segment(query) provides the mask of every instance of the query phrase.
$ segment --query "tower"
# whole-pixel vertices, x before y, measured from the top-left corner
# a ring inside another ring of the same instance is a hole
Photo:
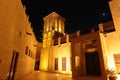
[[[48,47],[54,45],[54,39],[59,37],[60,36],[64,34],[64,25],[65,19],[59,15],[55,12],[52,12],[52,13],[48,15],[43,18],[44,22],[43,38],[43,48]]]

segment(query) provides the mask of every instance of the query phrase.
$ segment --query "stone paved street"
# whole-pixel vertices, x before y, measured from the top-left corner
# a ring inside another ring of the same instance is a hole
[[[72,80],[72,79],[71,75],[66,75],[53,73],[46,72],[40,71],[34,71],[34,72],[24,78],[21,79],[24,80]]]

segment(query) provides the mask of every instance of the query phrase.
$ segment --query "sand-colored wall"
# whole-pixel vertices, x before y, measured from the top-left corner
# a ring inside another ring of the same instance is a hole
[[[110,32],[112,33],[105,34],[101,34],[101,42],[103,53],[105,57],[105,59],[104,59],[106,62],[106,68],[111,68],[116,69],[114,58],[114,54],[120,54],[120,46],[119,48],[120,42],[120,35],[116,35],[118,34],[115,32]]]
[[[111,46],[108,48],[111,48],[111,53],[119,53],[120,51],[120,46],[119,48],[120,42],[120,0],[113,0],[109,2],[110,9],[112,14],[113,20],[115,27],[116,31],[111,33],[107,34],[106,39],[108,41],[105,41]],[[110,43],[111,44],[109,44],[109,43]]]
[[[117,34],[120,34],[120,0],[113,0],[109,2],[109,4],[112,16],[115,27]]]
[[[35,37],[30,24],[28,20],[28,18],[25,13],[25,6],[24,8],[20,0],[0,0],[0,50],[0,61],[1,59],[0,66],[0,76],[4,77],[7,76],[10,70],[10,68],[12,57],[13,51],[15,51],[19,53],[18,60],[17,64],[16,69],[15,79],[17,80],[23,77],[32,71],[33,71],[34,67],[35,56],[36,51],[36,47],[32,45],[36,45],[37,43],[37,41]],[[25,51],[27,45],[31,51],[31,55],[27,55],[26,56]],[[26,32],[28,32],[32,34],[30,35],[26,34]]]
[[[65,43],[60,45],[54,46],[52,46],[47,48],[43,48],[41,54],[40,66],[40,70],[50,71],[55,72],[63,73],[67,74],[71,74],[71,60],[70,62],[71,54],[71,43]],[[62,57],[66,57],[66,71],[62,71]],[[58,58],[58,69],[56,72],[55,70],[55,58]]]

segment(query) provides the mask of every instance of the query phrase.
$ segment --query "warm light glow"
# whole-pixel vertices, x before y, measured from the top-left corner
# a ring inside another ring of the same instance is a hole
[[[59,32],[61,32],[62,31],[60,26],[59,28]]]
[[[57,23],[57,19],[55,19],[55,31],[57,31],[57,25],[58,27]]]
[[[51,38],[48,38],[47,41],[47,46],[50,46],[51,44]]]
[[[120,68],[116,66],[114,55],[115,54],[117,53],[118,55],[120,53],[120,49],[119,44],[120,46],[120,40],[119,36],[115,35],[115,33],[109,33],[109,35],[108,33],[106,37],[102,37],[101,39],[103,42],[102,41],[103,46],[102,47],[104,51],[105,57],[106,55],[106,59],[107,65],[106,63],[107,68],[111,69],[111,68],[116,70]]]
[[[41,53],[40,68],[41,70],[52,71],[63,73],[67,74],[71,74],[72,73],[71,70],[71,46],[70,48],[71,44],[70,43],[60,44],[59,44],[55,46],[51,46],[53,40],[54,41],[53,37],[52,39],[54,32],[54,31],[61,32],[59,33],[64,32],[64,28],[62,27],[64,27],[64,23],[63,21],[64,19],[53,14],[53,16],[49,15],[51,16],[46,17],[46,23],[45,30],[43,31],[47,31],[43,33],[47,35],[45,35],[43,36],[44,40],[43,38],[43,47]],[[52,32],[51,30],[52,28]],[[53,43],[54,45],[54,42]]]
[[[79,56],[75,56],[75,63],[76,69],[79,65],[80,67],[80,57]]]
[[[39,70],[36,72],[41,72]]]
[[[48,63],[47,62],[49,61],[46,60],[42,60],[42,62],[40,62],[45,64],[41,65],[41,69],[44,70],[48,70]]]
[[[59,53],[61,53],[62,50],[62,54],[61,54],[58,56],[60,60],[59,61],[59,67],[58,67],[61,73],[70,74],[72,74],[71,69],[71,64],[70,55],[71,57],[70,52],[71,54],[70,50],[71,52],[70,47],[66,46],[62,46],[62,44],[58,52]],[[62,57],[65,57],[66,59],[66,71],[62,71],[62,66],[63,68],[62,63]]]
[[[61,22],[61,29],[62,31],[60,32],[64,33],[64,22]]]
[[[56,74],[57,77],[59,77],[59,74]]]
[[[47,33],[49,34],[44,34],[43,37],[44,38],[43,41],[43,48],[47,47],[48,46],[49,47],[52,43],[51,39],[52,41],[51,35],[52,37],[52,33],[50,32]]]
[[[47,34],[44,34],[43,36],[44,40],[47,36]]]
[[[48,70],[48,50],[45,48],[44,47],[41,51],[40,66],[40,70]]]
[[[63,31],[61,29],[61,20],[59,20],[59,32]]]
[[[108,59],[109,57],[108,62],[108,68],[110,69],[112,69],[110,68],[115,69],[115,64],[114,59],[112,55],[109,55]]]
[[[47,47],[46,46],[46,39],[44,39],[43,42],[43,48]]]
[[[120,74],[117,75],[117,80],[120,80]]]
[[[43,69],[46,70],[47,69],[48,71],[48,63],[49,65],[49,69],[53,71],[56,71],[55,68],[55,66],[52,66],[56,63],[53,62],[55,62],[55,58],[58,58],[58,70],[57,71],[61,73],[66,74],[72,74],[71,69],[71,57],[70,59],[71,55],[71,51],[70,44],[61,44],[61,46],[49,47],[42,49],[41,56],[42,59],[41,60],[40,65],[43,65],[41,67],[42,71]],[[62,59],[63,57],[66,58],[65,64],[66,62],[65,66],[66,64],[66,70],[64,71],[62,71],[63,64],[62,63]],[[49,61],[53,61],[51,62],[49,64]],[[52,62],[54,64],[51,65]],[[52,60],[47,60],[50,59]]]
[[[48,19],[46,24],[47,26],[46,27],[46,31],[50,30],[49,29],[49,26],[50,24]]]
[[[51,32],[48,32],[47,38],[48,36],[48,38],[51,37]]]
[[[47,28],[47,32],[49,30],[47,26],[46,30]]]

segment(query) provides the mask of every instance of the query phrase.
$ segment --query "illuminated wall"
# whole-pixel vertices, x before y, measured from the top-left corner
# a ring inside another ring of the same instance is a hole
[[[0,61],[1,59],[0,66],[0,76],[4,77],[8,76],[9,70],[10,72],[10,67],[12,59],[13,53],[16,52],[18,53],[18,59],[16,67],[15,80],[19,80],[20,79],[24,76],[28,74],[34,70],[34,67],[36,48],[37,47],[33,46],[37,44],[37,41],[32,30],[30,23],[28,20],[28,17],[25,12],[25,6],[22,5],[21,0],[0,0],[0,12],[1,10],[0,17],[0,50],[1,48],[0,55]],[[28,51],[26,53],[26,47],[28,47]]]
[[[119,56],[120,54],[120,46],[119,48],[120,42],[120,0],[113,0],[109,2],[109,4],[110,8],[114,23],[116,31],[115,32],[115,33],[108,34],[106,38],[107,41],[109,45],[108,46],[110,47],[108,47],[110,51],[110,53],[115,54]],[[120,73],[120,64],[118,64],[120,61],[120,60],[116,62],[115,58],[116,60],[117,58],[116,59],[115,56],[111,56],[112,59],[114,57],[115,59],[114,58],[117,67],[117,71],[118,69]],[[109,44],[110,43],[112,44]]]
[[[43,34],[43,45],[44,49],[46,47],[48,47],[52,45],[52,39],[54,32],[53,31],[49,31],[49,32]]]
[[[109,3],[110,8],[112,16],[114,23],[117,34],[120,34],[120,0],[111,0]]]
[[[113,20],[115,29],[115,31],[110,33],[104,34],[100,34],[101,36],[101,40],[102,48],[104,56],[104,60],[106,63],[105,67],[107,68],[105,69],[112,69],[110,68],[117,70],[117,72],[120,72],[120,58],[119,60],[120,54],[120,0],[113,0],[109,2],[109,4]],[[120,77],[117,79],[118,80],[120,79]]]
[[[105,68],[106,69],[114,69],[118,72],[120,72],[120,62],[119,64],[120,60],[119,58],[120,56],[120,46],[119,48],[120,44],[120,36],[115,33],[117,32],[110,32],[112,33],[104,34],[100,34],[101,38],[102,51],[104,56]],[[120,79],[119,77],[118,80]],[[115,56],[116,55],[118,56]]]
[[[119,36],[112,34],[111,35],[107,35],[106,37],[106,41],[108,52],[108,54],[120,54],[120,46],[119,48],[120,44],[120,36]],[[111,63],[113,60],[114,62],[114,55],[108,57],[112,58],[108,60],[110,61],[108,62]],[[112,67],[112,65],[109,66]],[[112,60],[111,62],[110,60],[111,60]],[[114,66],[113,65],[113,67],[114,67]]]
[[[43,48],[41,53],[41,57],[40,62],[41,60],[40,65],[40,70],[42,70],[56,72],[68,74],[71,74],[71,43],[63,43],[65,44],[61,44],[56,46],[52,46],[47,48]],[[63,67],[62,63],[62,59],[63,57],[66,58],[66,63],[65,64],[66,66],[66,70],[64,72],[62,69],[62,65]],[[55,58],[59,59],[58,60],[58,68],[59,69],[55,70]]]
[[[49,59],[48,61],[49,53],[49,48],[43,48],[41,51],[40,64],[40,70],[48,70],[48,65]]]
[[[115,31],[108,33],[104,34],[100,34],[101,36],[101,41],[103,53],[105,57],[104,58],[106,59],[104,59],[106,63],[106,68],[110,68],[117,69],[118,72],[120,72],[120,65],[119,67],[120,63],[119,65],[120,60],[116,57],[115,56],[115,55],[119,56],[120,54],[120,46],[119,48],[120,42],[120,21],[119,23],[120,19],[120,1],[118,0],[113,0],[109,2],[109,4],[113,20],[115,29]],[[117,59],[117,63],[116,61]]]

